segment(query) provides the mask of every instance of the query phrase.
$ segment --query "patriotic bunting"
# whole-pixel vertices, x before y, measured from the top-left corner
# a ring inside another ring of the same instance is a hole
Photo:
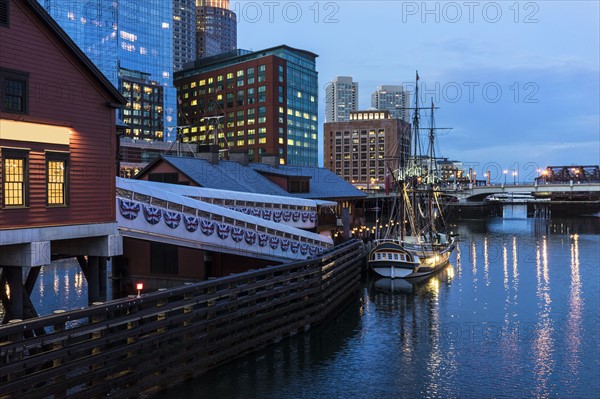
[[[270,241],[270,247],[274,250],[278,248],[280,241],[279,237],[273,236],[272,236],[269,241]]]
[[[232,231],[231,232],[231,236],[235,243],[236,242],[241,242],[244,237],[244,229],[243,229],[239,227],[233,227]]]
[[[287,222],[291,219],[292,213],[291,211],[283,211],[282,217],[285,222]]]
[[[131,220],[135,220],[140,210],[140,204],[135,202],[121,199],[119,199],[119,207],[121,215],[125,218]]]
[[[169,227],[173,229],[177,228],[181,220],[181,215],[180,213],[171,211],[163,210],[163,217],[165,224]]]
[[[258,242],[260,247],[264,247],[267,245],[268,241],[268,235],[263,233],[259,233],[258,236]]]
[[[184,216],[184,223],[185,227],[188,232],[194,232],[198,229],[199,225],[199,222],[197,217],[193,216],[186,216],[188,215]]]
[[[215,228],[213,221],[207,220],[202,219],[201,222],[201,230],[203,234],[207,236],[211,236],[214,232]]]
[[[219,223],[217,226],[217,232],[218,236],[222,239],[224,239],[228,238],[231,231],[231,226],[224,224]]]
[[[250,230],[246,230],[245,233],[245,242],[249,245],[253,245],[255,244],[257,235],[256,232]]]
[[[153,225],[157,224],[160,221],[161,217],[161,210],[158,208],[151,206],[149,206],[143,205],[143,211],[145,218],[147,222]]]

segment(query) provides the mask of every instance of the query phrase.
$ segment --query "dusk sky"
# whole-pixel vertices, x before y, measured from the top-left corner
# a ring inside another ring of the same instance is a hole
[[[238,48],[256,50],[284,44],[316,53],[319,76],[319,117],[321,140],[325,105],[324,86],[336,76],[351,76],[359,83],[360,109],[370,108],[370,96],[378,84],[404,85],[414,90],[415,71],[419,70],[422,105],[430,104],[432,99],[440,107],[435,114],[436,126],[453,128],[440,132],[438,155],[462,161],[466,168],[473,167],[479,176],[489,169],[493,180],[500,180],[504,169],[518,170],[519,180],[533,180],[538,168],[559,165],[596,165],[600,163],[600,10],[598,0],[584,1],[489,2],[483,1],[448,2],[396,1],[255,1],[231,1],[231,7],[238,15]]]

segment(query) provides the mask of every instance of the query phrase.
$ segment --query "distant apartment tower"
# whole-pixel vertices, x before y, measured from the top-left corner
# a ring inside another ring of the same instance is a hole
[[[134,71],[143,75],[151,83],[162,87],[162,98],[158,106],[163,118],[160,126],[146,126],[133,123],[125,132],[126,136],[137,139],[156,140],[168,140],[175,137],[176,111],[176,93],[172,83],[173,75],[173,33],[171,28],[173,20],[173,0],[149,1],[145,2],[104,0],[88,1],[37,0],[61,27],[119,91],[127,97],[132,97],[132,93],[123,93],[123,76],[130,76],[125,71]],[[144,104],[134,99],[129,110],[125,108],[117,113],[121,119],[141,120],[149,110],[142,108]]]
[[[182,69],[184,64],[194,60],[196,56],[196,25],[195,0],[173,0],[173,70],[177,71]]]
[[[325,122],[342,122],[350,120],[350,112],[358,110],[358,82],[353,82],[352,77],[338,76],[332,82],[328,83],[325,89],[326,93],[326,103]]]
[[[411,139],[410,135],[411,125],[397,118],[392,118],[389,111],[370,110],[350,112],[350,121],[343,122],[324,123],[324,167],[332,171],[357,187],[367,189],[383,188],[385,183],[385,176],[390,170],[394,171],[399,169],[403,161],[408,159]]]
[[[229,9],[229,0],[196,0],[196,58],[201,58],[208,57],[237,49],[237,18],[235,13]]]
[[[377,86],[376,91],[371,96],[371,107],[372,107],[378,110],[389,110],[392,118],[398,118],[403,120],[406,122],[410,122],[410,92],[405,90],[403,86],[385,85]]]
[[[179,124],[186,127],[181,129],[185,142],[196,142],[200,144],[217,144],[224,150],[237,151],[247,151],[250,161],[259,162],[267,155],[278,157],[278,163],[301,166],[318,166],[318,85],[316,67],[316,54],[284,45],[254,52],[239,50],[194,61],[175,74],[175,83],[181,103]]]

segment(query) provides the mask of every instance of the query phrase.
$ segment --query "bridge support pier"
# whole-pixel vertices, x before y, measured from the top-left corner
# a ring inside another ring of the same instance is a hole
[[[5,315],[2,323],[4,324],[14,319],[27,319],[37,317],[38,315],[30,299],[30,295],[35,285],[41,266],[29,268],[24,284],[23,281],[23,267],[17,266],[3,266],[0,272],[0,287],[4,288],[8,284],[10,296],[5,289],[0,290],[0,298],[5,311]]]
[[[83,256],[77,256],[78,262],[86,278],[88,285],[88,304],[90,305],[96,302],[105,302],[107,298],[107,262],[106,257],[92,256],[88,256],[87,259]]]

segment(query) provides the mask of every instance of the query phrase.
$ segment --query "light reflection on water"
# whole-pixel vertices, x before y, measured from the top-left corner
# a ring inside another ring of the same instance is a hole
[[[360,298],[339,311],[324,325],[214,371],[199,379],[162,393],[159,397],[180,398],[199,397],[256,398],[400,398],[559,397],[596,398],[600,387],[599,320],[600,308],[600,274],[597,262],[600,249],[600,231],[597,220],[580,224],[568,220],[548,226],[531,220],[493,220],[488,223],[460,224],[461,240],[448,266],[429,280],[414,284],[401,280],[366,279]],[[87,306],[87,284],[76,262],[42,268],[32,300],[41,315],[57,309],[70,309]]]
[[[447,268],[429,280],[415,284],[400,280],[370,278],[365,282],[362,298],[341,311],[327,324],[281,344],[223,367],[160,396],[173,398],[204,397],[316,398],[325,397],[363,398],[530,397],[562,397],[595,398],[600,387],[599,335],[600,275],[597,262],[600,245],[600,231],[572,236],[552,233],[553,226],[540,226],[529,220],[495,221],[487,224],[462,226],[461,241]],[[580,227],[571,224],[569,230]]]

